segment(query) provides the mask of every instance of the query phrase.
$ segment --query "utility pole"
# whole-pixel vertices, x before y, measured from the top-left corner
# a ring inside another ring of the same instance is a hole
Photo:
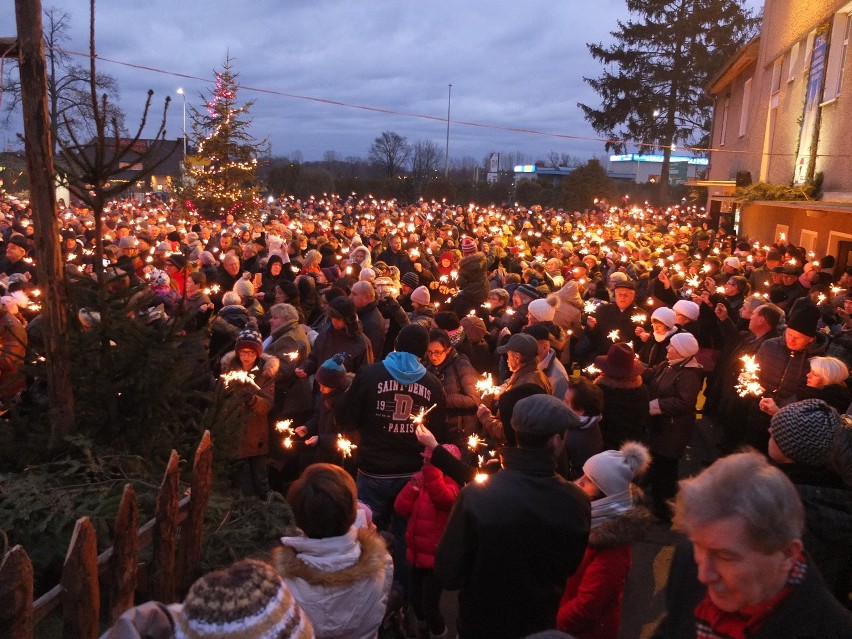
[[[19,67],[25,142],[25,154],[31,194],[30,202],[33,213],[36,269],[43,300],[44,334],[51,432],[49,446],[54,449],[61,446],[63,438],[74,432],[74,403],[70,371],[70,351],[67,339],[67,300],[63,262],[58,241],[59,229],[55,213],[55,190],[51,135],[47,98],[46,66],[43,36],[41,0],[15,0],[17,31],[17,52]],[[3,53],[8,49],[0,41]]]
[[[447,124],[446,136],[445,157],[445,179],[449,178],[448,177],[449,157],[449,141],[450,119],[451,95],[452,84],[448,84],[448,101]]]

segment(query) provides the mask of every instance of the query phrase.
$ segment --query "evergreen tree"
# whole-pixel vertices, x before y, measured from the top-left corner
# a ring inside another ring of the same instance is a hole
[[[247,116],[255,101],[251,100],[239,107],[237,100],[237,74],[232,69],[231,58],[227,57],[221,71],[215,72],[216,83],[208,98],[201,94],[206,103],[204,110],[192,108],[191,115],[195,154],[188,158],[187,172],[191,183],[187,205],[207,217],[222,218],[228,213],[239,214],[244,217],[250,217],[256,213],[260,201],[257,174],[258,157],[269,153],[268,139],[258,140],[249,133],[252,120]]]
[[[562,181],[562,206],[566,209],[572,211],[581,211],[592,208],[600,200],[609,199],[614,196],[616,191],[614,182],[607,176],[606,171],[598,159],[593,158],[585,164],[579,166],[565,176]]]
[[[614,45],[588,44],[592,56],[607,66],[599,78],[584,78],[603,100],[599,108],[578,104],[595,130],[608,138],[606,149],[621,152],[631,143],[639,143],[639,153],[650,153],[661,149],[664,157],[659,184],[661,202],[668,194],[670,157],[674,146],[684,143],[707,147],[713,103],[704,91],[704,86],[735,52],[755,34],[759,20],[737,0],[627,0],[627,7],[634,19],[618,22],[618,29],[610,33],[615,39]]]

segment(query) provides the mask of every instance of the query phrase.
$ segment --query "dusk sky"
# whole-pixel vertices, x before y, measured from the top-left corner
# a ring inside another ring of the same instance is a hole
[[[253,2],[150,0],[143,2],[116,0],[96,4],[97,51],[100,57],[156,69],[163,73],[101,61],[98,69],[117,77],[129,129],[135,129],[148,88],[155,90],[154,103],[159,111],[166,94],[173,97],[168,120],[168,138],[181,137],[182,99],[175,89],[184,87],[189,105],[201,106],[200,93],[213,85],[213,73],[230,53],[242,87],[237,100],[255,99],[252,134],[270,139],[273,155],[289,155],[298,149],[305,160],[319,160],[327,150],[341,158],[366,155],[372,142],[383,130],[395,131],[412,142],[431,139],[444,152],[449,84],[452,84],[450,157],[471,156],[480,162],[488,152],[521,152],[533,160],[545,158],[551,150],[585,158],[604,155],[603,143],[584,120],[577,101],[597,106],[597,97],[582,79],[598,75],[602,69],[589,55],[586,42],[608,42],[618,19],[627,19],[625,0],[573,0],[527,1],[483,0],[412,2],[384,0],[364,1],[319,0],[303,3],[257,0]],[[88,51],[88,1],[58,0],[44,3],[69,12],[72,25],[68,51]],[[14,0],[0,0],[0,34],[14,34]],[[327,104],[306,97],[435,118],[439,121]],[[4,149],[21,125],[18,117],[0,136]],[[510,129],[535,130],[556,136],[463,125],[461,121]]]

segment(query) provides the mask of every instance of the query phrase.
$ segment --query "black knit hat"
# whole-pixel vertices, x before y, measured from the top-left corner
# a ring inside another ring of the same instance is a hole
[[[820,312],[814,304],[800,304],[790,316],[787,321],[787,328],[795,330],[809,337],[815,337],[817,333],[817,327],[820,316]]]
[[[420,358],[424,356],[428,347],[429,339],[428,331],[420,324],[408,324],[402,328],[396,338],[395,345],[395,350],[401,352],[408,352]]]
[[[335,316],[347,322],[353,321],[356,317],[356,311],[354,303],[349,299],[345,297],[336,297],[328,302],[328,311],[331,316]]]
[[[832,451],[832,442],[841,423],[841,419],[837,411],[819,399],[806,399],[786,406],[773,416],[770,423],[769,432],[780,450],[785,456],[797,463],[814,466],[824,466],[828,461]]]

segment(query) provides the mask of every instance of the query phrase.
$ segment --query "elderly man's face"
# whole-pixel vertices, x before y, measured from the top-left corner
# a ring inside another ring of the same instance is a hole
[[[801,550],[801,541],[793,540],[785,548],[768,554],[755,548],[748,535],[745,521],[742,517],[736,516],[692,527],[688,535],[693,544],[694,556],[698,569],[698,580],[707,586],[707,592],[715,605],[726,612],[735,612],[771,599],[785,585],[787,577]]]
[[[786,346],[792,351],[800,351],[807,347],[815,338],[806,335],[794,329],[787,327],[784,334]]]
[[[223,266],[227,273],[231,275],[232,277],[238,274],[240,269],[240,265],[239,260],[235,259],[225,259],[223,262]]]

